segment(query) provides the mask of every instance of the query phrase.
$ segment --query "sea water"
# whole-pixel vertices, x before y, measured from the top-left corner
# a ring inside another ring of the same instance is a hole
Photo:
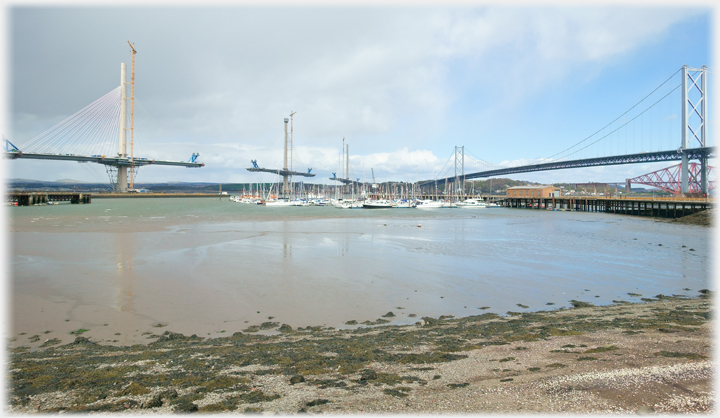
[[[410,324],[425,316],[523,312],[570,307],[572,299],[602,305],[620,301],[637,302],[659,294],[696,296],[701,289],[714,289],[711,267],[711,228],[610,214],[501,208],[343,210],[332,207],[268,207],[235,203],[219,198],[171,198],[95,199],[91,204],[15,207],[8,211],[11,288],[9,298],[14,345],[23,345],[27,336],[37,335],[69,342],[76,337],[69,332],[81,330],[92,340],[115,344],[145,343],[166,330],[208,337],[228,335],[268,321],[297,327],[316,326],[343,328],[348,321],[374,321],[393,311],[390,324]]]

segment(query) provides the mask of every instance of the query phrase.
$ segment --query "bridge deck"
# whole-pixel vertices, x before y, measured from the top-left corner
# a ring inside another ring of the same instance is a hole
[[[584,159],[561,161],[531,165],[493,169],[469,174],[465,174],[462,178],[467,180],[476,178],[491,177],[519,173],[552,170],[587,167],[626,164],[642,163],[666,161],[677,161],[682,159],[683,154],[688,156],[689,160],[714,157],[715,150],[712,146],[691,149],[651,152]],[[446,181],[452,182],[457,178],[456,176],[434,180],[429,180],[418,182],[419,187],[436,183],[440,184]]]
[[[276,169],[256,168],[247,168],[248,171],[255,172],[264,172],[276,174],[284,176],[288,175],[297,176],[309,177],[313,177],[317,174],[312,173],[292,171],[283,169]]]
[[[204,163],[174,161],[158,160],[143,158],[134,158],[134,159],[119,157],[112,157],[97,155],[87,156],[68,154],[63,155],[61,154],[25,153],[19,151],[5,152],[5,157],[11,159],[19,159],[17,158],[30,159],[55,160],[85,162],[91,162],[114,166],[136,166],[138,167],[150,165],[181,166],[192,168],[204,167]]]

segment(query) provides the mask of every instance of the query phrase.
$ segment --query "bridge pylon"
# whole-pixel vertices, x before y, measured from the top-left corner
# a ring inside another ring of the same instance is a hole
[[[125,63],[121,63],[121,97],[119,121],[119,143],[118,158],[126,158],[127,154],[127,93],[126,89],[127,81],[127,71]],[[128,175],[127,166],[123,165],[117,165],[117,175],[116,192],[128,192]]]
[[[706,154],[699,158],[700,164],[699,173],[692,171],[686,149],[698,147],[707,147],[707,66],[703,65],[700,69],[684,66],[682,68],[682,128],[680,153],[682,154],[680,172],[681,193],[685,194],[689,192],[689,184],[696,182],[700,184],[701,193],[708,195],[708,181],[709,173],[708,158]],[[695,178],[699,175],[699,179]]]
[[[113,188],[119,192],[125,192],[134,187],[134,176],[139,168],[150,165],[176,166],[200,168],[205,164],[197,161],[199,154],[194,152],[189,162],[138,158],[134,156],[134,46],[130,44],[133,51],[133,69],[130,83],[127,79],[126,63],[121,63],[120,93],[116,87],[109,93],[47,130],[24,145],[27,149],[23,151],[6,140],[4,157],[11,159],[29,159],[90,162],[104,165]],[[89,149],[85,148],[80,154],[62,152],[58,153],[67,143],[68,139],[84,142],[89,137],[98,137],[102,147],[116,143],[111,137],[116,134],[109,130],[105,130],[97,121],[106,117],[117,118],[118,122],[118,155],[85,155]],[[127,100],[131,100],[130,125],[128,129]],[[117,106],[108,106],[109,103],[116,103],[118,93],[120,97],[119,115]],[[130,155],[127,151],[127,133],[130,129]],[[128,98],[128,85],[132,85],[132,96]],[[130,174],[130,181],[128,185],[128,174]]]
[[[459,147],[455,146],[454,158],[455,162],[455,173],[453,185],[453,193],[458,196],[464,193],[465,187],[464,164],[464,146]],[[460,192],[462,189],[462,193]]]

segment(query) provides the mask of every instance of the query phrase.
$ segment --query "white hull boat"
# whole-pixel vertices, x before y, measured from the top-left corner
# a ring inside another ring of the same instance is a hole
[[[398,209],[403,209],[416,208],[416,204],[414,202],[408,201],[397,201],[393,203],[393,208]]]
[[[333,204],[333,206],[339,209],[359,209],[363,208],[363,203],[358,201],[348,200],[343,200],[345,201],[340,201]]]
[[[285,207],[294,206],[294,203],[290,201],[286,200],[275,200],[273,201],[266,201],[265,205],[269,207]]]
[[[462,202],[458,202],[457,205],[458,207],[467,208],[484,208],[487,206],[485,202],[479,199],[468,199]]]
[[[393,208],[393,206],[391,202],[386,200],[369,200],[364,202],[362,207],[365,209],[388,209]]]
[[[437,201],[429,200],[421,200],[417,202],[417,209],[426,209],[449,208],[453,208],[457,207],[457,204],[450,202]]]

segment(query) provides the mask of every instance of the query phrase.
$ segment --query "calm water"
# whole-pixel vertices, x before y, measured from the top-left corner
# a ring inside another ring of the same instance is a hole
[[[330,207],[271,208],[233,203],[223,199],[182,199],[95,199],[92,204],[13,208],[9,212],[14,333],[41,334],[49,330],[48,335],[67,340],[69,330],[85,328],[89,337],[122,344],[143,341],[143,333],[168,331],[215,336],[235,332],[271,319],[294,327],[325,324],[340,328],[348,320],[374,320],[391,310],[396,315],[393,324],[413,323],[421,316],[457,315],[464,316],[488,312],[527,311],[568,307],[572,299],[607,305],[614,300],[640,301],[628,292],[650,297],[659,294],[696,295],[701,288],[715,289],[711,279],[711,229],[615,215],[496,208],[476,209],[441,209],[341,210]]]

